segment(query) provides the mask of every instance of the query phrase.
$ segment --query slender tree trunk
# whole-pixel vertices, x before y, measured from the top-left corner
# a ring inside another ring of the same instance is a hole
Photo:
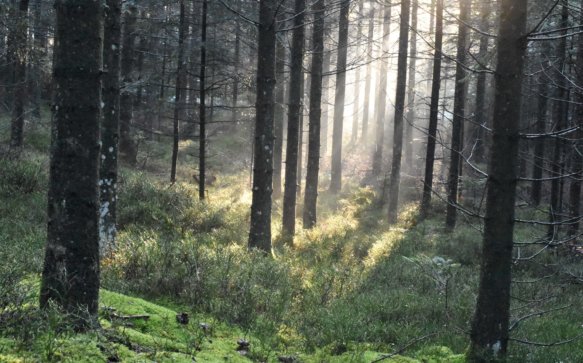
[[[380,176],[382,169],[383,152],[385,131],[386,115],[386,106],[388,98],[387,89],[387,80],[389,64],[388,53],[390,50],[390,40],[392,9],[391,0],[384,6],[383,29],[382,57],[381,62],[379,79],[375,112],[376,125],[375,134],[375,142],[372,160],[372,175],[376,176]]]
[[[300,124],[303,75],[302,70],[304,46],[304,34],[305,0],[295,0],[295,5],[294,28],[292,41],[291,58],[291,68],[289,85],[289,97],[288,108],[289,106],[287,137],[285,180],[285,185],[283,205],[283,229],[282,234],[291,241],[295,233],[296,202],[297,196],[297,185],[299,129]]]
[[[455,79],[454,109],[449,173],[448,180],[448,202],[446,216],[446,229],[451,232],[455,228],[457,216],[458,191],[461,168],[460,167],[463,144],[463,134],[465,115],[465,105],[466,101],[468,77],[464,68],[467,61],[467,47],[469,35],[469,29],[467,25],[470,19],[471,9],[471,4],[469,0],[459,0],[460,9],[459,26],[457,46],[456,74]]]
[[[200,91],[199,124],[199,198],[202,202],[205,198],[206,162],[206,98],[206,69],[207,65],[206,58],[207,24],[207,0],[202,0],[202,18],[201,35],[200,58],[200,75],[199,79]],[[193,6],[195,6],[195,2],[193,2]]]
[[[236,125],[238,118],[238,109],[239,83],[239,66],[240,62],[241,30],[239,19],[235,19],[235,38],[234,61],[234,75],[232,89],[232,108],[231,117],[233,125]],[[240,2],[237,2],[237,11],[241,11],[241,6]]]
[[[173,184],[176,180],[176,174],[180,135],[179,122],[181,108],[185,66],[184,56],[185,50],[185,37],[187,29],[187,24],[185,18],[185,0],[180,0],[180,16],[179,27],[178,50],[177,68],[176,77],[175,98],[173,122],[173,146],[171,164],[171,173],[170,180]]]
[[[583,93],[579,91],[575,93],[575,104],[573,112],[575,121],[577,119],[578,129],[576,135],[576,141],[573,142],[573,149],[572,171],[575,175],[572,177],[570,187],[570,212],[572,220],[569,229],[570,236],[574,238],[578,235],[580,226],[581,206],[581,189],[583,174],[582,170],[583,160],[582,148],[583,134]],[[583,47],[578,46],[577,51],[576,70],[575,68],[576,84],[583,84]],[[583,44],[583,35],[579,34],[578,39],[579,45]],[[579,18],[581,23],[583,19],[583,12]],[[583,0],[582,0],[579,6],[583,6]]]
[[[531,198],[534,206],[539,206],[541,202],[542,188],[542,184],[545,154],[545,140],[541,137],[535,141],[534,155],[532,175],[533,179],[532,183]],[[537,112],[537,119],[535,127],[536,133],[540,135],[545,133],[548,110],[548,85],[546,77],[542,75],[539,78],[539,90]]]
[[[332,150],[331,177],[330,192],[335,193],[340,192],[342,185],[342,152],[343,130],[344,116],[345,94],[347,55],[348,45],[349,16],[350,4],[350,0],[343,0],[340,4],[338,49],[336,84],[334,111],[334,122],[333,127]]]
[[[354,100],[353,121],[351,137],[351,144],[355,144],[358,139],[358,134],[360,114],[360,103],[361,75],[361,66],[357,66],[356,71],[354,87]],[[362,20],[364,3],[365,0],[359,0],[358,7],[358,16],[357,31],[356,40],[357,44],[356,53],[360,57],[360,46],[362,42],[363,24]]]
[[[104,63],[103,88],[103,118],[101,126],[101,142],[100,189],[100,201],[101,205],[99,230],[100,236],[100,250],[102,255],[114,249],[117,231],[116,227],[117,205],[118,157],[119,153],[118,149],[120,120],[120,81],[121,59],[121,0],[107,0],[105,10],[104,40],[103,55]]]
[[[273,134],[274,120],[276,74],[275,70],[276,36],[276,24],[275,19],[279,1],[275,0],[260,0],[258,49],[257,84],[256,115],[254,166],[253,193],[249,241],[248,245],[250,249],[258,249],[268,254],[271,250],[271,211],[272,201],[273,151],[274,138]]]
[[[10,35],[11,42],[9,44],[9,61],[12,66],[12,87],[13,93],[12,102],[12,109],[11,132],[10,144],[11,148],[19,148],[23,146],[24,127],[26,91],[26,73],[28,53],[27,39],[28,29],[28,12],[29,0],[19,0],[15,20],[15,26]]]
[[[42,77],[43,79],[42,60],[46,57],[47,37],[47,27],[43,24],[43,20],[42,16],[43,12],[43,0],[34,0],[34,11],[33,18],[34,26],[33,31],[34,37],[34,41],[32,45],[32,50],[30,55],[31,61],[30,73],[28,77],[31,95],[32,116],[38,121],[41,121],[42,91],[43,86]]]
[[[58,0],[55,4],[57,17],[55,55],[53,74],[56,87],[48,201],[48,235],[40,293],[40,308],[48,308],[52,301],[76,318],[74,324],[77,330],[85,330],[98,325],[99,263],[99,191],[98,184],[99,172],[100,136],[99,127],[101,112],[102,36],[102,2],[90,0]]]
[[[407,64],[410,10],[410,0],[401,0],[401,19],[400,24],[399,47],[397,79],[397,89],[396,93],[393,150],[393,156],[389,186],[389,198],[388,219],[389,223],[393,224],[397,221],[398,211],[402,156],[403,142],[403,133],[404,111],[407,82]]]
[[[325,9],[325,0],[317,0],[314,4],[312,8],[314,14],[313,39],[312,43],[313,47],[311,73],[310,105],[309,120],[309,136],[308,159],[303,217],[303,226],[307,229],[314,227],[317,221],[317,210],[318,180],[320,157],[320,129],[322,96],[322,77],[324,45]]]
[[[428,216],[431,204],[433,185],[436,141],[439,109],[439,100],[441,84],[441,74],[443,35],[443,15],[444,7],[443,0],[437,0],[436,6],[435,47],[433,62],[433,70],[429,120],[427,146],[426,154],[425,171],[422,200],[420,210],[420,219],[424,219]]]
[[[481,72],[477,75],[476,96],[476,108],[475,113],[476,135],[475,147],[473,152],[476,162],[481,163],[485,162],[485,129],[487,125],[486,93],[487,89],[487,59],[489,44],[489,37],[484,35],[480,35],[480,41],[478,58],[482,64],[478,65]],[[481,17],[480,24],[482,31],[489,31],[488,21],[491,11],[490,1],[482,1],[480,12]]]
[[[275,137],[274,152],[273,192],[273,198],[280,198],[282,193],[282,162],[284,130],[285,104],[285,59],[286,53],[283,39],[278,39],[276,47],[276,75],[277,79],[276,92],[276,100],[274,126]],[[278,16],[279,20],[281,21],[282,16]]]
[[[306,74],[302,71],[301,94],[301,101],[299,121],[298,148],[297,173],[297,195],[299,199],[301,196],[301,187],[303,170],[304,146],[304,125],[305,121],[304,112],[304,105],[306,104],[305,97],[305,88],[309,89],[309,79]]]
[[[322,157],[326,157],[328,153],[328,145],[329,125],[330,105],[329,98],[330,78],[331,60],[332,52],[326,49],[326,45],[325,45],[323,65],[323,92],[322,96],[324,105],[323,107],[321,125],[321,153]]]
[[[372,83],[372,57],[373,53],[374,31],[374,21],[375,17],[374,6],[374,2],[370,1],[369,4],[370,8],[369,13],[369,18],[367,42],[367,68],[365,80],[364,108],[363,112],[362,125],[361,141],[366,143],[369,136],[369,118],[370,108],[374,106],[374,97],[370,98]]]
[[[568,4],[565,2],[562,6],[561,24],[562,34],[557,50],[557,58],[559,61],[555,66],[557,70],[555,73],[556,94],[552,110],[553,118],[555,122],[556,130],[562,130],[567,127],[568,115],[568,92],[565,78],[566,76],[567,61],[566,48],[567,44],[566,39],[569,23],[569,13]],[[554,145],[552,165],[552,176],[550,200],[548,238],[551,239],[557,238],[559,217],[562,211],[561,205],[562,199],[562,175],[564,175],[565,151],[565,146],[562,138],[558,137],[554,141]]]
[[[405,165],[408,171],[412,172],[415,169],[413,159],[414,150],[413,139],[413,126],[415,125],[416,117],[416,79],[417,45],[418,17],[418,0],[412,0],[411,30],[410,39],[409,76],[408,84],[407,105],[407,113],[405,126]]]
[[[133,95],[132,90],[134,79],[134,64],[135,52],[136,24],[138,12],[137,6],[133,4],[128,4],[124,16],[123,42],[122,53],[122,88],[120,102],[120,139],[119,148],[120,158],[134,166],[137,162],[137,150],[136,145],[132,137],[131,127],[133,116]]]
[[[479,293],[470,336],[471,340],[468,356],[469,362],[492,362],[504,357],[508,348],[511,277],[515,200],[516,196],[520,109],[522,95],[521,90],[526,43],[525,33],[527,13],[527,0],[502,0],[499,4],[500,21],[497,42],[498,56],[495,77],[496,77],[493,134],[493,141],[488,170],[488,182]]]

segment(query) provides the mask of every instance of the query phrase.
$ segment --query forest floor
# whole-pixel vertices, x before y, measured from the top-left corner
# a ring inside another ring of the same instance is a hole
[[[242,129],[237,136],[217,137],[209,149],[212,179],[207,203],[200,203],[192,175],[196,173],[195,143],[182,141],[178,184],[168,184],[169,144],[142,140],[138,168],[122,167],[120,183],[118,244],[115,253],[102,261],[101,331],[77,336],[66,327],[66,318],[54,310],[39,312],[36,300],[46,234],[46,202],[49,136],[45,127],[27,130],[26,149],[19,158],[0,157],[0,362],[100,362],[109,361],[138,362],[225,362],[373,362],[387,354],[398,354],[382,362],[463,362],[477,290],[481,244],[480,222],[462,217],[455,231],[447,234],[443,228],[443,204],[437,201],[429,220],[418,222],[416,202],[404,204],[397,225],[389,226],[377,202],[379,192],[359,185],[362,160],[347,164],[348,175],[343,193],[337,196],[321,191],[319,225],[311,231],[299,230],[292,249],[279,241],[281,203],[274,202],[274,251],[271,259],[246,250],[251,195],[248,181],[249,145],[244,141],[248,130]],[[580,340],[568,341],[583,334],[582,286],[583,264],[581,258],[560,249],[539,251],[541,246],[527,243],[518,249],[514,273],[510,362],[583,362],[583,347]],[[544,232],[542,227],[532,224],[517,225],[516,241],[529,242]],[[543,218],[542,211],[523,206],[516,211],[524,220]],[[415,200],[417,191],[414,187],[404,191],[403,200]],[[175,315],[183,312],[189,315],[189,324],[179,324]],[[239,339],[249,342],[249,350],[237,351]]]

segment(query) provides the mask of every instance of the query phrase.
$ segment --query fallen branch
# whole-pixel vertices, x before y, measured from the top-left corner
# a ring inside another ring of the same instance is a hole
[[[406,344],[392,353],[384,355],[373,361],[370,363],[374,363],[382,361],[393,357],[402,353],[406,350],[413,345],[430,337],[434,336],[438,334],[437,332],[429,334],[428,334],[424,336],[416,338],[410,341]]]

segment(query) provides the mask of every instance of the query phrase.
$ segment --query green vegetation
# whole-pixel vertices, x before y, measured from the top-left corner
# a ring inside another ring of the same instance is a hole
[[[120,184],[119,238],[116,251],[102,262],[101,330],[92,334],[75,335],[67,328],[66,319],[58,311],[39,312],[36,301],[45,237],[45,217],[48,162],[42,151],[49,141],[39,136],[38,143],[19,158],[0,158],[0,354],[0,362],[60,361],[71,362],[98,362],[116,358],[124,362],[191,362],[193,358],[201,362],[277,361],[288,356],[303,362],[370,362],[394,351],[406,356],[395,356],[383,362],[461,362],[469,341],[467,335],[476,297],[481,237],[474,220],[460,225],[453,234],[445,234],[437,217],[418,223],[416,203],[403,208],[398,224],[389,228],[375,203],[377,196],[372,189],[353,187],[339,198],[323,193],[320,199],[321,214],[318,227],[309,231],[300,230],[292,249],[276,242],[272,259],[246,250],[250,196],[245,174],[221,173],[210,190],[208,203],[200,204],[190,169],[182,166],[180,182],[170,187],[164,170],[168,156],[157,142],[149,142],[140,155],[157,155],[140,170],[123,169]],[[511,337],[540,343],[567,340],[581,333],[582,316],[580,287],[568,274],[581,275],[581,261],[556,249],[515,266],[513,320],[530,314],[534,317],[519,322]],[[583,362],[583,351],[577,343],[544,348],[512,341],[509,362]],[[537,227],[522,225],[517,229],[517,240],[529,240]],[[238,338],[249,340],[252,349],[244,356],[236,351]],[[236,152],[228,151],[214,163],[219,171]],[[187,326],[176,322],[177,312],[187,312],[191,319]],[[537,251],[535,245],[520,248],[521,257]],[[149,319],[119,319],[112,316],[149,315]],[[187,160],[190,143],[184,143],[182,165],[189,165]],[[526,220],[538,212],[526,209],[518,211]],[[274,231],[279,231],[279,210],[275,211]],[[535,317],[537,311],[557,310]],[[211,327],[204,331],[199,324],[206,323]],[[445,207],[437,205],[435,216]]]

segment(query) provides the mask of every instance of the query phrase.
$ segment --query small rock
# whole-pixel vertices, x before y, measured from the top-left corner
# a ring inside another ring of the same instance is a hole
[[[179,324],[186,325],[189,323],[189,316],[187,313],[183,312],[176,315],[176,319]]]
[[[286,363],[292,363],[296,362],[296,358],[293,356],[279,356],[278,359],[279,362]]]
[[[206,333],[210,332],[211,331],[211,327],[210,324],[203,322],[199,324],[200,328]]]
[[[239,339],[237,342],[238,346],[236,350],[240,352],[249,350],[250,344],[250,342],[244,339]]]

